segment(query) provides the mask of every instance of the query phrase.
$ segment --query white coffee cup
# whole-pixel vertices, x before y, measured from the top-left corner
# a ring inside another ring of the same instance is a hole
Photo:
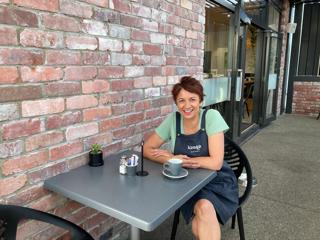
[[[163,164],[163,168],[164,170],[169,172],[171,175],[176,176],[180,174],[182,167],[182,165],[183,161],[181,159],[173,158],[171,159],[170,159],[165,163]]]

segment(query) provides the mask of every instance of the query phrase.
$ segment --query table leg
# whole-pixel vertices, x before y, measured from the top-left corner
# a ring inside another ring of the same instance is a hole
[[[139,228],[135,227],[131,225],[131,231],[130,240],[140,240],[140,232]]]

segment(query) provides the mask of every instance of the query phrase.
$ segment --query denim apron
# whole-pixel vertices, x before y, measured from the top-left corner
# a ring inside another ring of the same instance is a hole
[[[221,224],[225,224],[228,219],[235,214],[238,207],[238,187],[237,180],[233,171],[225,161],[222,167],[217,173],[217,176],[206,185],[182,206],[181,211],[187,223],[189,223],[194,214],[194,207],[197,201],[201,199],[207,199],[212,203],[216,211],[218,219]],[[205,121],[206,109],[203,113],[201,120],[201,126],[198,132],[193,134],[187,135],[181,133],[181,116],[179,112],[176,112],[176,138],[174,150],[174,154],[177,155],[181,154],[190,157],[194,157],[209,156],[208,137],[205,128]]]

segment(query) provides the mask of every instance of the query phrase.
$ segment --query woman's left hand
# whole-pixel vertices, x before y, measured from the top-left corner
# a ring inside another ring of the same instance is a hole
[[[200,166],[200,165],[197,160],[196,160],[192,158],[187,158],[189,159],[183,159],[183,167],[190,168],[199,168]]]

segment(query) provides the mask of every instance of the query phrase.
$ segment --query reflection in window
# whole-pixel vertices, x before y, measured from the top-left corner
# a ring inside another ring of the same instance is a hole
[[[279,31],[279,21],[280,15],[279,11],[274,7],[275,6],[269,5],[269,12],[268,25],[271,29],[275,31]]]

